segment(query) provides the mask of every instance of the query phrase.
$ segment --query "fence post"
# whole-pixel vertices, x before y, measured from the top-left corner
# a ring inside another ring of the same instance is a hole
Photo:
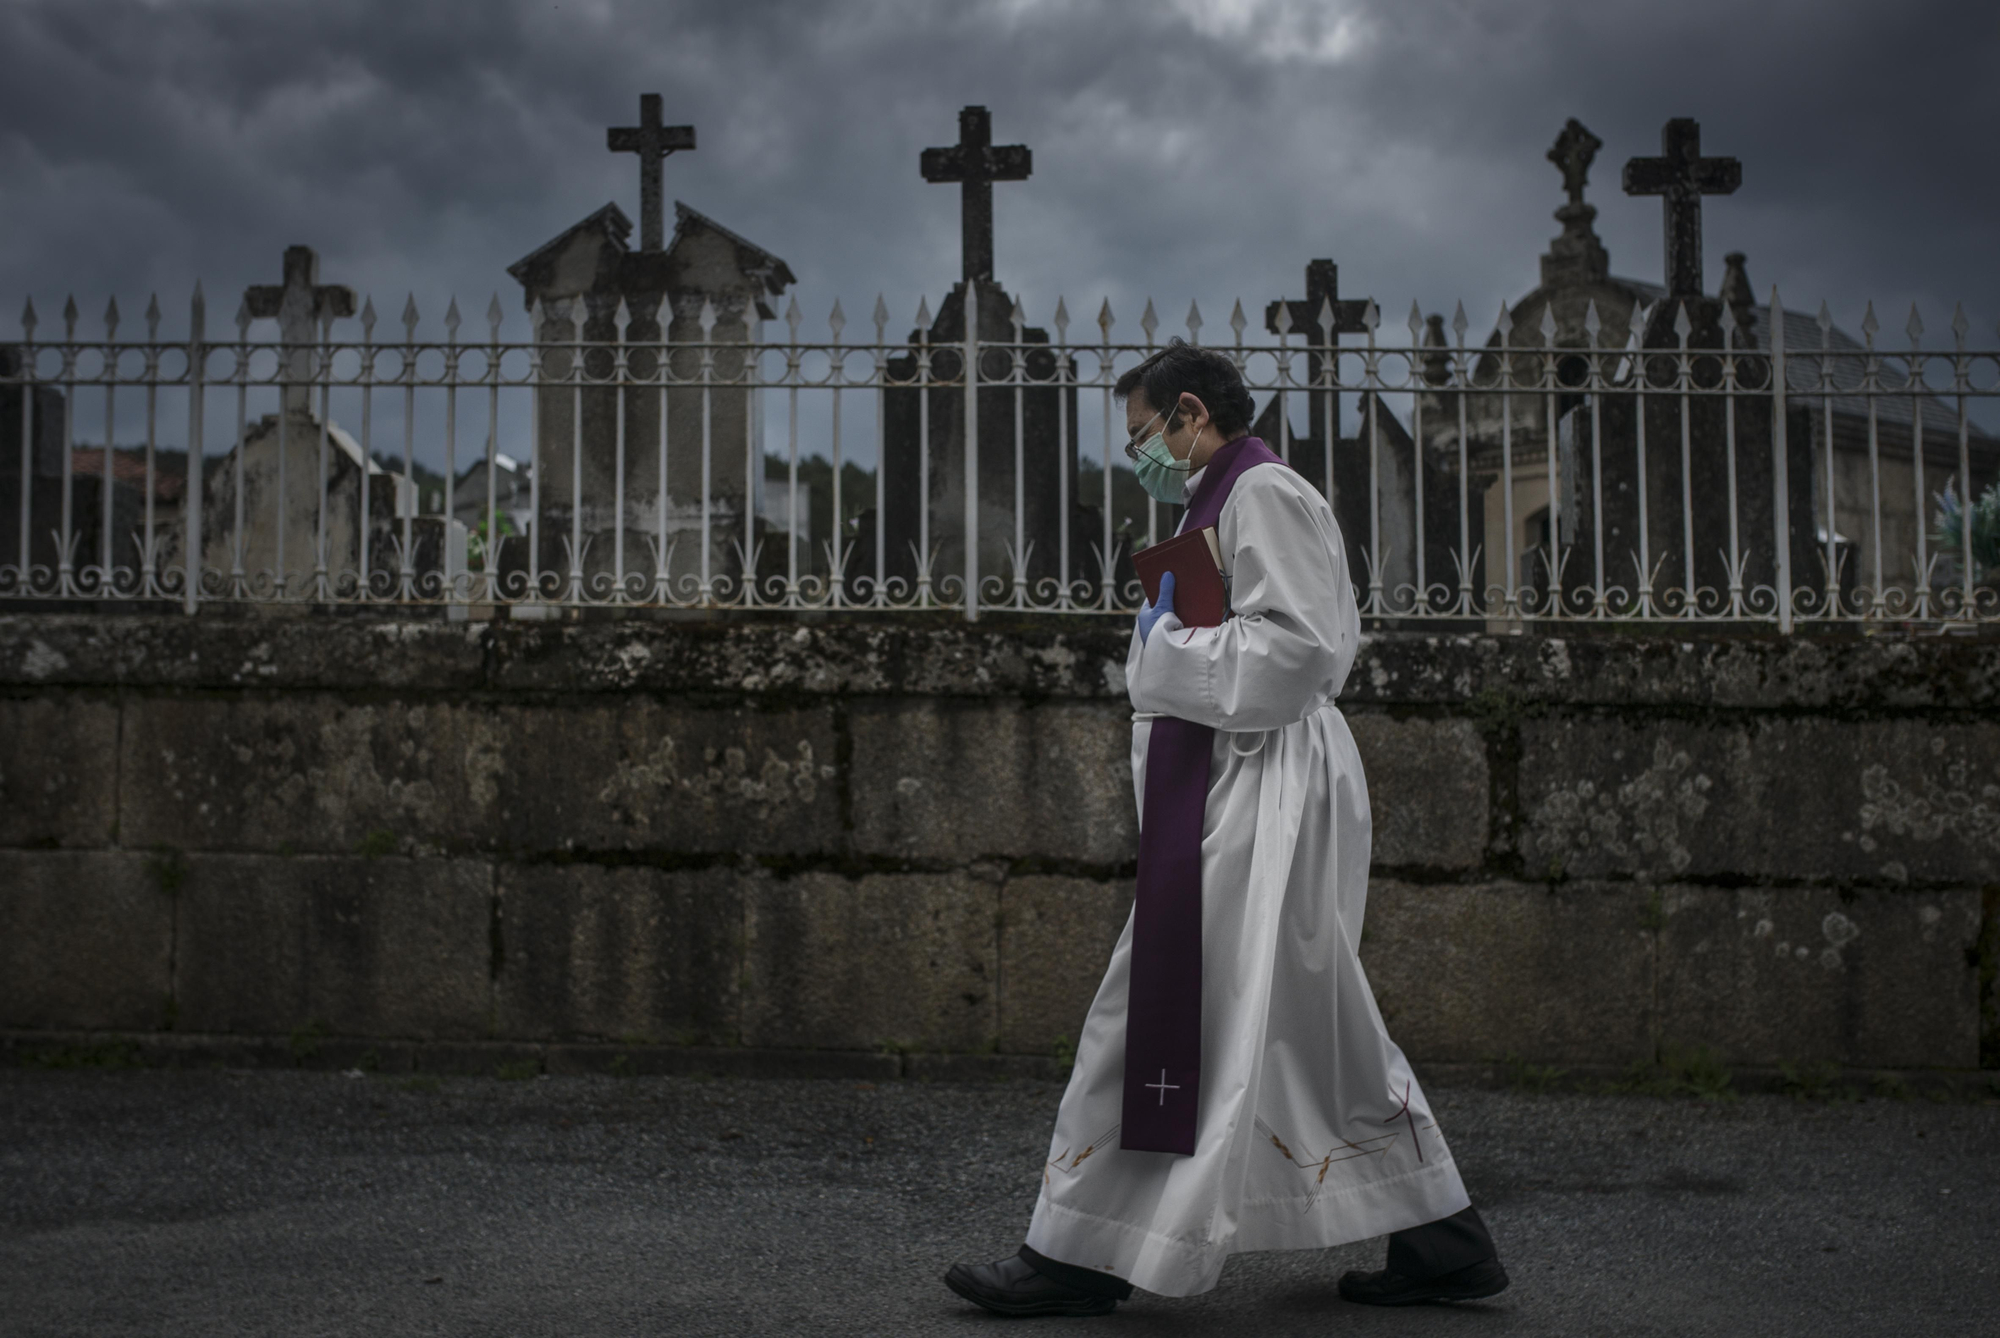
[[[1785,346],[1784,314],[1777,288],[1773,285],[1770,305],[1772,378],[1774,515],[1776,554],[1775,566],[1780,634],[1790,634],[1793,630],[1793,618],[1788,467],[1787,376]]]
[[[191,299],[188,353],[189,419],[184,510],[185,539],[185,572],[184,611],[191,615],[197,612],[202,561],[202,514],[203,379],[205,374],[205,300],[198,280]]]
[[[977,278],[967,277],[964,307],[965,334],[963,360],[965,440],[964,447],[965,497],[964,536],[964,596],[967,622],[978,619],[979,582],[978,535],[978,434],[977,385],[978,379]]]

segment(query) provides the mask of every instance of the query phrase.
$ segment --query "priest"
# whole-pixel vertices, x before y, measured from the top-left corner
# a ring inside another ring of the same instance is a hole
[[[1141,829],[1136,901],[1082,1030],[1024,1245],[1014,1258],[949,1270],[946,1285],[985,1309],[1010,1316],[1107,1314],[1136,1288],[1176,1297],[1210,1290],[1236,1251],[1321,1248],[1388,1234],[1386,1268],[1344,1275],[1339,1292],[1352,1302],[1394,1304],[1490,1297],[1509,1282],[1419,1083],[1383,1024],[1358,958],[1370,863],[1370,813],[1360,756],[1335,702],[1357,652],[1359,621],[1341,535],[1328,502],[1248,431],[1254,404],[1230,358],[1176,340],[1119,379],[1137,478],[1156,499],[1186,506],[1182,533],[1215,527],[1231,614],[1218,626],[1187,626],[1175,614],[1171,574],[1137,619],[1126,662],[1134,724],[1131,756]]]

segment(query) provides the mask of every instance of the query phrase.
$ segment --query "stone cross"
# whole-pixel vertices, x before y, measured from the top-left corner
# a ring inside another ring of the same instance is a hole
[[[663,160],[674,151],[696,149],[696,135],[694,126],[666,126],[662,124],[662,99],[660,94],[650,93],[641,95],[641,125],[634,127],[612,127],[607,132],[608,150],[616,152],[632,152],[639,155],[641,171],[641,251],[656,252],[664,247]]]
[[[1582,206],[1584,189],[1588,180],[1588,170],[1603,142],[1572,116],[1546,156],[1562,171],[1569,204]]]
[[[1690,117],[1669,120],[1662,131],[1662,157],[1630,159],[1623,168],[1623,188],[1628,195],[1663,195],[1667,284],[1671,298],[1693,297],[1702,294],[1702,257],[1701,196],[1708,194],[1726,195],[1734,192],[1741,184],[1741,163],[1736,158],[1702,158],[1698,122]]]
[[[1291,319],[1290,331],[1301,334],[1312,344],[1323,340],[1320,323],[1323,306],[1330,301],[1334,314],[1333,336],[1363,333],[1366,327],[1363,323],[1370,299],[1353,299],[1344,301],[1339,298],[1337,265],[1330,259],[1314,259],[1306,267],[1306,296],[1303,301],[1271,302],[1266,309],[1267,330],[1277,334],[1279,307],[1288,305]]]
[[[283,405],[285,413],[309,412],[312,371],[311,348],[319,340],[321,323],[328,317],[343,318],[354,316],[356,296],[350,287],[317,284],[317,255],[309,246],[297,245],[285,249],[282,285],[253,285],[244,290],[244,308],[252,319],[277,319],[282,343],[287,346]]]
[[[994,263],[991,183],[1028,179],[1032,169],[1031,151],[1024,145],[995,146],[991,142],[990,114],[984,106],[965,106],[960,113],[960,142],[953,146],[923,149],[919,163],[924,180],[933,183],[957,183],[962,185],[962,238],[963,278],[968,281],[993,279]]]

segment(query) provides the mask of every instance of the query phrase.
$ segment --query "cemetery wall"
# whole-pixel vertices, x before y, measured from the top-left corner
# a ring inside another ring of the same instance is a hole
[[[0,616],[0,1051],[20,1057],[100,1053],[108,1040],[155,1061],[890,1075],[1058,1071],[1129,905],[1136,848],[1122,666],[1127,624],[1047,620],[445,622],[215,614],[185,616]],[[1342,700],[1366,764],[1377,828],[1363,958],[1392,1032],[1421,1065],[1554,1066],[1607,1073],[1697,1046],[1732,1065],[1968,1070],[2000,1064],[1992,982],[2000,937],[2000,643],[1952,638],[1673,637],[1625,632],[1573,637],[1379,635],[1364,647]]]

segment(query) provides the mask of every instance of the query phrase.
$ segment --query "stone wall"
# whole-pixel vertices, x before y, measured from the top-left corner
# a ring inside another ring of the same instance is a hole
[[[16,1050],[100,1033],[132,1038],[162,1054],[480,1064],[511,1055],[550,1066],[744,1067],[788,1055],[789,1072],[1045,1070],[1075,1033],[1129,905],[1135,845],[1122,668],[1125,627],[1072,621],[450,623],[203,616],[0,617],[0,1028]],[[1418,1061],[1619,1068],[1677,1046],[1706,1046],[1730,1064],[1974,1069],[1998,1063],[1991,986],[2000,906],[2000,645],[1961,639],[1388,637],[1366,646],[1342,700],[1368,766],[1377,845],[1363,956],[1393,1032]]]

